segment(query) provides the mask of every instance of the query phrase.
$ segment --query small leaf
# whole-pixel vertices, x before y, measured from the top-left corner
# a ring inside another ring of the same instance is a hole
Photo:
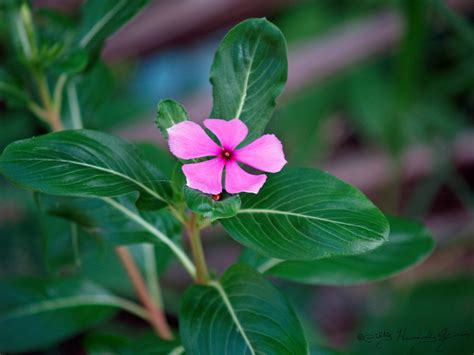
[[[102,44],[107,38],[131,19],[148,3],[148,0],[88,0],[82,7],[82,16],[76,40],[81,48],[92,50],[98,50]]]
[[[294,261],[272,262],[272,259],[264,258],[258,258],[246,259],[253,264],[257,262],[260,270],[269,274],[293,281],[311,284],[338,285],[349,285],[381,280],[403,271],[419,263],[430,255],[434,246],[434,242],[428,231],[421,225],[413,221],[392,217],[389,218],[390,226],[390,233],[388,241],[376,249],[357,255],[333,257],[309,261]]]
[[[285,297],[278,292],[276,288],[250,267],[240,264],[236,264],[226,271],[220,280],[211,282],[208,286],[197,285],[191,286],[184,295],[180,312],[180,333],[182,342],[186,350],[193,354],[217,355],[230,354],[308,354],[308,348],[303,329],[293,309]]]
[[[163,207],[169,197],[170,191],[169,182],[160,179],[140,160],[137,152],[133,146],[120,138],[96,131],[86,130],[71,130],[53,133],[12,143],[5,150],[0,158],[0,169],[5,176],[19,186],[48,194],[69,196],[88,197],[110,197],[122,195],[135,191],[140,191],[140,197],[137,203],[141,208],[152,209]]]
[[[101,287],[89,282],[79,279],[67,279],[50,282],[34,279],[1,280],[0,283],[0,344],[0,352],[9,352],[29,351],[46,347],[87,329],[112,316],[117,308],[125,301],[109,293]]]
[[[187,205],[191,210],[208,218],[212,221],[223,218],[227,218],[235,216],[241,204],[241,200],[239,195],[231,195],[226,193],[220,194],[217,201],[212,195],[201,193],[200,191],[185,187],[184,189],[184,193]]]
[[[269,176],[267,182],[258,194],[254,195],[247,194],[242,196],[242,204],[236,216],[221,221],[224,228],[235,240],[265,256],[281,259],[294,260],[308,260],[338,255],[348,255],[359,254],[375,248],[385,242],[388,236],[389,226],[385,216],[359,190],[322,171],[302,168],[288,168],[277,174]]]
[[[276,99],[282,91],[287,78],[288,63],[286,43],[283,35],[277,27],[265,19],[249,19],[235,26],[225,37],[216,52],[210,75],[210,80],[213,87],[213,106],[211,117],[226,119],[240,118],[249,127],[249,133],[245,142],[249,142],[260,136],[271,118],[276,103]]]
[[[173,100],[169,99],[165,99],[160,101],[158,105],[157,114],[155,122],[158,127],[162,133],[165,139],[168,139],[167,129],[180,122],[188,120],[188,115],[185,108],[179,103]]]

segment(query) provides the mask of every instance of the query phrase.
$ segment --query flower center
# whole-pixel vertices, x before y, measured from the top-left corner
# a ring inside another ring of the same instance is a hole
[[[229,160],[232,158],[232,151],[226,150],[224,149],[221,154],[221,155],[224,159]]]

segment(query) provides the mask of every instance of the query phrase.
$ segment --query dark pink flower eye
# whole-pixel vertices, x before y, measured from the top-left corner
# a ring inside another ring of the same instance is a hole
[[[223,158],[228,160],[231,159],[232,155],[232,152],[227,150],[223,150],[222,154],[221,154]]]

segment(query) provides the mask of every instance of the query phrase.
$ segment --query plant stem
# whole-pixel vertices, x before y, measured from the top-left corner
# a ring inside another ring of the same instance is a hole
[[[65,74],[61,74],[58,79],[57,81],[54,89],[53,100],[55,111],[60,112],[61,112],[62,104],[62,99],[64,87],[69,77]]]
[[[208,281],[209,277],[208,269],[206,261],[200,236],[200,233],[197,221],[197,215],[193,213],[187,225],[187,230],[190,241],[194,262],[196,266],[196,282],[200,284],[204,284]]]
[[[35,70],[33,74],[35,80],[37,85],[38,93],[45,109],[49,111],[51,111],[53,107],[52,99],[50,93],[46,77],[42,71],[40,70]]]
[[[52,111],[52,113],[50,117],[50,121],[51,127],[53,131],[59,131],[64,130],[64,127],[60,118],[60,116],[58,112]]]
[[[72,125],[74,129],[79,129],[83,128],[81,112],[78,99],[76,87],[74,81],[71,81],[67,86],[67,94],[69,105],[72,121]]]
[[[116,251],[131,281],[140,300],[147,310],[149,316],[149,320],[155,331],[161,338],[169,340],[173,338],[170,328],[162,311],[154,303],[146,287],[143,279],[127,248],[125,247],[117,247]]]
[[[34,113],[40,118],[47,122],[51,127],[52,131],[60,131],[64,129],[61,119],[60,114],[60,102],[53,102],[49,89],[46,77],[43,71],[37,70],[32,73],[37,85],[38,92],[43,106],[43,109],[34,104],[30,104],[30,109]],[[60,96],[58,92],[54,96]],[[60,86],[65,85],[60,83],[59,87]]]

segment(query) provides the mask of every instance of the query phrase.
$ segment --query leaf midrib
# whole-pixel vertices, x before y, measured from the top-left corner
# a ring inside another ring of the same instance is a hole
[[[253,64],[258,46],[260,41],[261,35],[261,33],[259,33],[255,46],[251,55],[250,60],[244,81],[243,95],[241,97],[237,111],[234,117],[240,119],[240,115],[242,114],[243,109],[247,95],[249,86],[248,83],[252,69]]]
[[[250,351],[252,355],[256,355],[256,352],[247,336],[244,329],[241,324],[225,291],[219,282],[215,281],[210,281],[209,285],[217,290],[224,303],[230,314],[232,319],[236,325],[239,332],[242,336]]]
[[[287,211],[276,210],[266,209],[255,209],[249,208],[251,209],[240,209],[237,214],[259,214],[257,213],[266,214],[272,214],[290,216],[317,220],[329,223],[342,225],[359,228],[376,234],[384,237],[384,234],[378,233],[373,230],[360,225],[333,220],[321,217]]]
[[[162,242],[169,247],[176,256],[186,270],[194,277],[196,272],[194,264],[190,260],[187,256],[168,236],[161,232],[151,224],[142,218],[141,216],[117,202],[111,198],[100,198],[105,202],[125,215],[125,216],[141,226],[146,230],[156,237]]]
[[[47,159],[43,158],[31,159],[27,159],[21,158],[23,159],[16,159],[12,162],[23,161],[31,161],[38,162],[36,161],[47,162],[59,162],[82,166],[105,172],[118,176],[127,180],[135,184],[148,193],[163,202],[167,201],[162,197],[155,191],[152,190],[145,185],[138,181],[128,176],[117,171],[105,168],[98,166],[71,160],[59,159]],[[8,162],[8,160],[4,160],[4,162]]]

